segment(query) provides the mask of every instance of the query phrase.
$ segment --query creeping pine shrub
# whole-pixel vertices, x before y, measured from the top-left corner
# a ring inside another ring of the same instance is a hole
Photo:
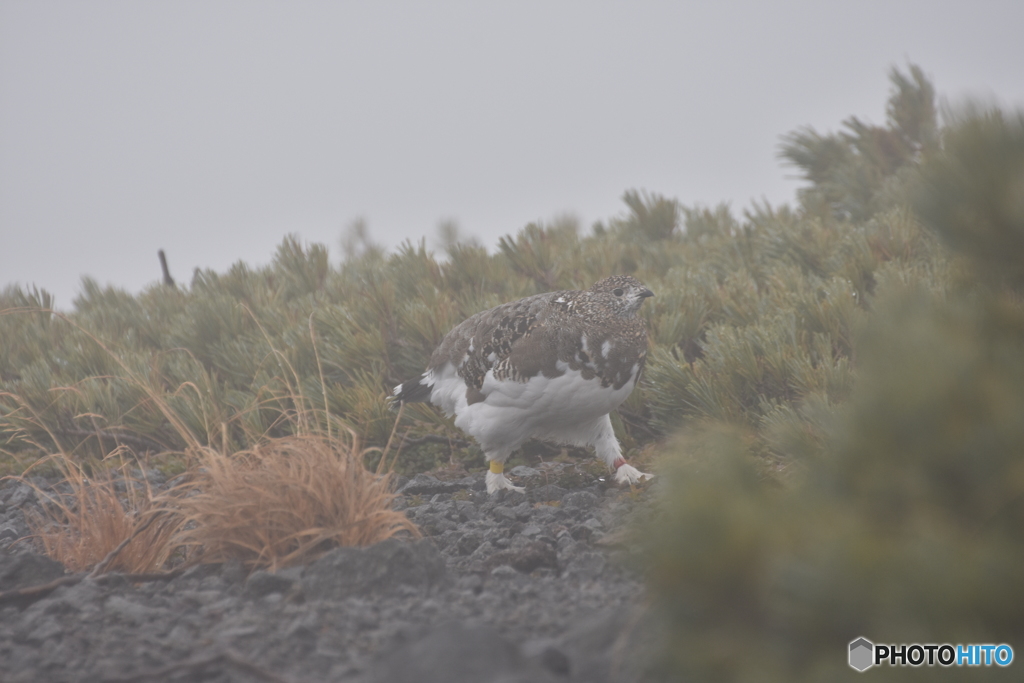
[[[915,283],[888,277],[854,346],[860,368],[848,402],[820,423],[816,437],[791,432],[784,441],[801,466],[799,474],[781,482],[766,475],[748,425],[709,424],[686,431],[668,447],[660,521],[646,530],[649,580],[654,599],[670,625],[665,661],[673,681],[792,681],[853,680],[862,675],[880,680],[1008,680],[1020,676],[1008,667],[879,667],[861,675],[847,666],[847,644],[861,635],[876,643],[1008,643],[1017,649],[1024,638],[1024,359],[1024,300],[1018,265],[1024,262],[1024,116],[986,111],[943,131],[943,147],[926,155],[916,199],[919,214],[965,254],[976,277],[961,276],[938,288],[926,277]]]
[[[738,217],[727,207],[686,207],[661,195],[633,190],[623,193],[624,211],[584,231],[571,215],[530,224],[500,240],[496,254],[457,239],[450,229],[443,256],[408,242],[388,254],[370,243],[363,225],[354,225],[342,263],[330,263],[325,247],[286,237],[269,265],[251,268],[240,262],[224,273],[198,271],[186,287],[155,285],[136,296],[86,280],[72,312],[62,318],[43,310],[55,303],[45,295],[8,287],[0,297],[0,450],[29,458],[64,448],[78,457],[102,457],[88,414],[100,416],[104,430],[134,436],[133,448],[182,451],[192,446],[165,412],[127,376],[155,377],[163,398],[199,443],[233,451],[296,433],[297,421],[286,417],[313,410],[321,429],[331,422],[355,430],[368,445],[383,447],[397,420],[384,401],[393,386],[422,372],[443,335],[461,320],[495,305],[545,291],[584,288],[613,273],[634,274],[657,294],[641,309],[650,330],[651,351],[643,380],[612,421],[629,455],[694,420],[726,419],[745,423],[763,440],[763,425],[791,416],[796,429],[805,418],[798,407],[811,402],[828,409],[846,399],[856,363],[851,344],[886,273],[915,280],[939,272],[944,254],[905,206],[907,178],[920,157],[936,147],[934,90],[916,67],[907,75],[894,70],[886,126],[868,126],[853,118],[840,135],[821,135],[805,129],[788,137],[782,155],[813,183],[797,209],[756,204]],[[395,467],[408,474],[452,463],[482,467],[479,451],[466,452],[465,435],[436,413],[409,410],[399,428],[404,456]],[[86,337],[90,335],[108,342],[120,363]]]

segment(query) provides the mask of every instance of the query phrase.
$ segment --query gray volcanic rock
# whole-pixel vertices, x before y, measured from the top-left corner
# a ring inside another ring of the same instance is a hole
[[[657,662],[658,649],[662,644],[663,625],[649,612],[637,606],[604,608],[581,620],[561,638],[560,645],[568,661],[572,661],[574,679],[591,683],[614,683],[618,681],[650,680],[653,676],[652,662]]]
[[[404,484],[397,491],[403,495],[433,495],[441,493],[452,493],[471,488],[479,488],[474,478],[467,478],[457,481],[442,481],[428,474],[420,473]]]
[[[624,551],[603,541],[616,536],[633,513],[636,498],[563,465],[542,464],[527,495],[506,490],[490,497],[483,492],[483,472],[449,483],[423,475],[408,481],[395,503],[426,535],[424,539],[395,538],[367,548],[335,548],[306,565],[248,574],[240,564],[198,565],[169,580],[131,583],[113,574],[64,586],[39,599],[0,601],[0,679],[6,683],[114,683],[118,681],[207,681],[215,683],[285,680],[295,683],[401,681],[459,681],[602,683],[646,680],[657,635],[644,611],[642,581],[619,561]],[[10,548],[0,547],[0,592],[45,583],[64,574],[62,566],[36,553],[27,539]],[[15,483],[1,482],[0,500],[21,502],[0,512],[0,522],[22,531],[25,510],[39,503]]]
[[[462,681],[477,683],[555,683],[557,679],[537,662],[527,659],[518,647],[501,637],[495,629],[486,624],[467,622],[448,622],[431,627],[417,638],[399,637],[400,643],[377,657],[371,675],[372,683],[450,683]]]
[[[43,556],[32,553],[25,553],[14,556],[0,551],[0,591],[9,591],[49,582],[64,575],[64,567],[60,563]]]
[[[446,578],[445,562],[435,545],[426,538],[412,543],[392,538],[367,548],[336,548],[310,564],[303,573],[302,588],[307,598],[342,600],[350,596],[395,593],[407,588],[428,590],[441,584]]]

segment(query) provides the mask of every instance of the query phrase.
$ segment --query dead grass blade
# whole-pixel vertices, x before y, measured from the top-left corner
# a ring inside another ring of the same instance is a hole
[[[380,475],[366,469],[356,435],[346,440],[313,435],[283,437],[228,456],[213,449],[204,449],[196,456],[200,465],[192,481],[181,485],[168,499],[185,524],[175,542],[186,547],[195,561],[215,562],[238,559],[251,568],[262,567],[277,568],[312,559],[333,546],[367,546],[404,531],[415,537],[420,533],[403,513],[392,510],[391,473]]]
[[[27,479],[19,478],[35,489],[40,500],[44,501],[42,512],[29,511],[26,518],[35,538],[39,539],[47,555],[63,564],[70,571],[77,572],[95,568],[96,572],[115,571],[130,573],[150,573],[160,569],[174,550],[172,541],[180,521],[173,515],[161,515],[149,484],[129,476],[125,467],[120,467],[120,474],[110,470],[97,470],[90,478],[81,466],[63,455],[56,455],[43,460],[51,462],[63,472],[64,478],[56,488],[65,488],[67,493],[53,493],[44,491]],[[123,493],[117,489],[120,482],[126,487]]]
[[[104,342],[68,320],[118,362],[127,380],[138,384],[185,443],[191,474],[187,482],[155,497],[148,483],[133,480],[123,465],[119,476],[104,470],[90,478],[53,433],[48,434],[61,452],[36,463],[53,462],[64,474],[62,495],[51,495],[37,488],[41,499],[48,500],[43,512],[30,515],[31,528],[48,555],[74,571],[146,573],[160,569],[178,547],[186,550],[186,562],[214,562],[237,558],[250,567],[276,568],[306,561],[335,546],[366,546],[400,533],[419,536],[418,529],[404,514],[393,510],[392,474],[386,463],[402,414],[398,415],[376,471],[367,470],[358,436],[351,429],[335,436],[312,316],[309,325],[322,387],[326,430],[322,428],[312,402],[301,393],[301,379],[284,354],[270,345],[288,392],[271,392],[269,399],[294,406],[280,415],[294,436],[275,438],[247,433],[253,447],[234,451],[228,423],[220,419],[219,444],[203,444],[172,405],[157,376],[146,378],[133,372]],[[199,385],[186,380],[173,393],[192,391],[201,399],[204,392]],[[94,419],[91,433],[104,448],[97,416],[82,415]],[[217,422],[206,421],[203,432],[211,437]],[[120,445],[106,459],[131,452]],[[46,430],[46,422],[33,412],[34,421]],[[250,310],[269,345],[272,341]]]
[[[310,426],[310,417],[314,415],[311,402],[306,398],[301,389],[302,382],[301,377],[289,361],[286,355],[274,347],[272,340],[262,323],[252,310],[244,304],[239,304],[250,316],[259,329],[278,364],[281,371],[280,377],[285,383],[295,406],[295,413],[294,418],[297,429],[297,433],[306,434],[314,432]]]
[[[322,396],[324,404],[325,421],[327,430],[327,435],[328,439],[333,439],[331,424],[331,416],[326,384],[315,332],[314,323],[314,313],[310,313],[308,321],[310,337],[315,356],[321,387]]]

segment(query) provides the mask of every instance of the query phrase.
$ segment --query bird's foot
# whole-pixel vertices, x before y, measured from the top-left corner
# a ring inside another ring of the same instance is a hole
[[[617,467],[614,478],[615,482],[621,484],[635,484],[644,479],[648,480],[652,479],[654,475],[642,472],[630,465],[623,462]]]
[[[522,493],[525,493],[525,488],[515,486],[507,479],[503,473],[496,473],[490,470],[486,475],[485,481],[488,494],[492,494],[502,489],[506,489]]]

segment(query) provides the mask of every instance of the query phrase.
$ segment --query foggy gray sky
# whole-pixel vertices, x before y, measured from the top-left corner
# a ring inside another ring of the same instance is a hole
[[[223,271],[237,260],[265,264],[287,232],[328,245],[337,263],[339,236],[352,219],[365,216],[374,239],[391,247],[406,238],[434,237],[439,220],[451,219],[489,246],[530,221],[572,211],[584,225],[622,213],[621,196],[629,187],[661,193],[690,205],[729,202],[738,213],[754,199],[789,203],[798,184],[776,158],[779,136],[803,124],[830,132],[851,114],[882,124],[891,65],[921,64],[941,95],[955,102],[970,94],[1024,107],[1024,3],[1019,0],[956,2],[674,2],[259,2],[61,2],[0,0],[0,285],[34,283],[56,294],[58,308],[70,308],[84,273],[135,292],[159,278],[158,248],[166,249],[174,277],[187,284],[195,266]]]

